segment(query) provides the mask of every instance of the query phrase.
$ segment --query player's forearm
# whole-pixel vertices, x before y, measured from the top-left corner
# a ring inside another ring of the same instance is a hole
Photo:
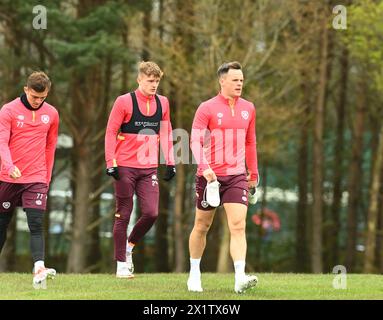
[[[9,147],[9,142],[11,130],[11,117],[8,111],[4,106],[0,111],[0,157],[3,168],[9,172],[13,170],[14,166]]]
[[[0,140],[0,155],[1,163],[4,169],[9,172],[14,168],[14,164],[12,160],[11,154],[8,146],[8,142],[4,142],[3,140]]]
[[[246,144],[246,164],[250,173],[250,180],[255,181],[259,180],[258,179],[258,167],[257,154],[256,145],[257,144],[254,143],[250,144]]]
[[[47,184],[49,184],[51,180],[53,169],[54,162],[55,148],[50,148],[52,149],[47,149],[46,153],[46,157],[47,175]]]
[[[114,133],[112,130],[107,130],[105,137],[105,157],[106,165],[108,168],[114,166],[115,162],[116,138],[117,132]]]
[[[116,165],[115,154],[116,147],[117,143],[117,135],[122,124],[124,120],[125,113],[124,112],[124,105],[121,99],[117,98],[111,111],[108,121],[106,129],[104,145],[105,145],[105,159],[107,168],[111,167]]]
[[[159,133],[160,141],[160,146],[165,159],[166,164],[169,165],[175,165],[174,153],[173,144],[172,131],[172,127],[170,121],[161,121],[160,134]]]

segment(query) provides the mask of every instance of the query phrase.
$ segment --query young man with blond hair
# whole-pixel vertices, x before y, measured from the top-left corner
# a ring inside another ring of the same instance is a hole
[[[26,214],[31,237],[30,246],[34,263],[33,274],[33,286],[38,287],[44,283],[47,278],[53,278],[57,272],[53,269],[44,266],[44,258],[45,252],[43,230],[43,222],[47,199],[49,186],[51,179],[56,145],[58,136],[59,116],[56,109],[45,101],[51,86],[51,81],[44,72],[33,72],[28,78],[23,95],[4,105],[0,111],[0,156],[1,160],[0,183],[0,252],[5,242],[7,228],[12,217],[13,209],[17,206],[22,206]]]
[[[105,145],[106,173],[115,179],[115,188],[116,208],[113,232],[114,240],[114,256],[117,263],[116,278],[133,278],[134,270],[132,256],[133,248],[144,236],[154,224],[158,215],[159,193],[159,184],[157,174],[160,142],[167,166],[164,180],[168,181],[174,177],[175,173],[174,158],[172,144],[172,129],[170,118],[169,102],[166,97],[156,94],[163,73],[157,64],[149,61],[140,63],[138,69],[138,87],[135,91],[120,96],[116,99],[108,120],[105,138]],[[141,215],[128,237],[127,230],[133,206],[133,198],[136,192],[141,211]]]
[[[200,263],[206,244],[206,235],[213,221],[216,206],[223,205],[226,212],[230,234],[230,253],[233,260],[235,272],[235,292],[242,293],[247,289],[256,285],[258,277],[245,275],[245,263],[247,247],[245,230],[248,201],[248,190],[256,188],[258,177],[255,127],[255,118],[256,114],[254,104],[241,98],[244,78],[241,65],[234,61],[220,66],[217,72],[221,91],[218,95],[202,103],[197,109],[192,126],[191,143],[191,148],[198,165],[196,180],[196,213],[194,226],[189,239],[190,262],[191,268],[187,285],[189,291],[199,292],[203,291],[201,281]]]

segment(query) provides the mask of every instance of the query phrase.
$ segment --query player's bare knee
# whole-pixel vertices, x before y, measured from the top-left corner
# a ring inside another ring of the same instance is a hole
[[[206,234],[209,230],[211,225],[211,223],[204,221],[199,221],[197,220],[194,227],[194,230],[202,234]]]
[[[235,235],[244,234],[245,232],[246,225],[245,221],[235,221],[230,223],[229,226],[230,233]]]

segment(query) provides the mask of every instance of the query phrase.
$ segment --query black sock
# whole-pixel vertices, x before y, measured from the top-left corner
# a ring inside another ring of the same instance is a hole
[[[32,257],[34,262],[41,260],[45,261],[44,260],[44,246],[43,225],[44,211],[36,209],[25,209],[29,230],[30,228],[30,246]]]

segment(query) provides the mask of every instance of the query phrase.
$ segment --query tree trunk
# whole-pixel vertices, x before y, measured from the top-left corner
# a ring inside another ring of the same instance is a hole
[[[67,272],[79,273],[84,272],[86,265],[86,258],[87,254],[86,251],[88,234],[86,230],[89,223],[89,213],[90,205],[89,196],[91,192],[91,180],[89,179],[90,169],[89,159],[91,159],[92,155],[88,144],[83,144],[85,145],[74,147],[78,150],[76,165],[74,169],[76,176],[76,186],[74,196],[74,206],[73,217],[72,232],[71,245],[68,257],[67,266]]]
[[[307,84],[306,75],[302,75],[302,80],[303,82],[301,86],[303,93],[303,105],[302,116],[304,120],[301,125],[301,129],[298,154],[298,191],[299,197],[297,206],[296,233],[296,257],[295,268],[296,272],[308,272],[308,259],[307,244],[308,240],[307,233],[307,218],[308,196],[308,144],[309,128],[310,104],[309,87]]]
[[[380,189],[378,201],[379,206],[378,207],[379,218],[378,221],[377,244],[377,257],[379,269],[379,273],[383,273],[383,255],[382,251],[383,247],[383,167],[381,168],[380,179]]]
[[[330,261],[333,266],[340,264],[339,257],[338,235],[340,230],[340,219],[341,203],[343,190],[342,186],[343,172],[344,144],[345,111],[347,102],[348,63],[348,50],[344,48],[340,59],[341,67],[341,75],[339,97],[337,108],[337,121],[336,140],[334,150],[334,171],[333,183],[334,187],[333,192],[333,201],[331,210],[332,224],[330,239],[330,251],[327,253],[331,256]]]
[[[90,198],[93,193],[99,186],[93,186],[93,174],[97,173],[97,144],[95,138],[105,127],[99,128],[99,117],[106,114],[101,88],[103,88],[101,72],[102,66],[98,65],[94,65],[83,68],[74,68],[71,80],[71,115],[66,118],[69,123],[69,128],[76,132],[71,132],[74,139],[72,171],[74,179],[73,182],[73,204],[71,245],[69,251],[67,265],[67,271],[77,273],[85,272],[87,265],[89,246],[91,243],[90,231],[88,227],[92,219],[92,203]],[[104,4],[106,0],[81,0],[76,4],[77,16],[79,19],[83,18],[100,5]]]
[[[152,3],[148,2],[147,7],[144,12],[143,23],[143,40],[142,57],[143,61],[148,61],[150,58],[150,44],[151,24]]]
[[[95,66],[81,73],[74,71],[72,81],[72,111],[75,121],[72,125],[77,128],[77,133],[73,135],[74,140],[73,151],[73,163],[72,170],[74,179],[73,202],[72,237],[71,245],[68,257],[67,267],[68,271],[77,273],[86,271],[89,246],[91,242],[90,231],[88,227],[91,222],[92,216],[92,202],[90,198],[94,193],[95,189],[100,187],[93,184],[94,176],[98,172],[99,168],[97,165],[98,144],[94,138],[104,131],[105,125],[100,126],[99,117],[106,113],[106,109],[104,109],[101,91],[102,86],[100,73],[101,67]]]
[[[185,240],[184,236],[185,234],[184,221],[183,217],[186,179],[185,167],[182,163],[177,166],[176,186],[174,218],[175,256],[175,272],[183,272],[185,269]],[[189,63],[192,63],[193,45],[193,35],[188,27],[186,23],[175,23],[174,28],[174,40],[176,45],[179,40],[181,40],[180,52]],[[181,83],[175,83],[174,91],[175,95],[176,128],[183,128],[183,109],[185,106],[187,100],[185,98],[186,94],[180,84]],[[175,4],[177,9],[175,12],[175,17],[176,21],[187,20],[192,19],[194,12],[194,2],[192,1],[184,2],[186,1],[177,0]]]
[[[313,273],[320,273],[323,271],[322,258],[322,231],[323,209],[323,150],[324,114],[327,82],[328,80],[327,74],[328,58],[328,38],[327,19],[322,17],[322,32],[321,51],[319,77],[318,97],[314,113],[314,130],[313,153],[313,185],[312,232],[311,268]]]
[[[375,264],[375,249],[377,233],[376,234],[378,215],[378,202],[380,186],[380,175],[382,166],[383,156],[383,124],[380,129],[379,140],[378,148],[376,153],[376,157],[374,161],[373,172],[371,180],[370,193],[370,201],[368,213],[367,226],[367,235],[365,244],[366,252],[365,250],[364,271],[366,273],[371,273],[376,271]]]
[[[330,206],[326,206],[323,201],[323,212],[324,220],[322,234],[323,240],[322,263],[324,270],[333,270],[333,265],[331,260],[332,246],[333,222],[331,208]],[[327,47],[327,54],[326,83],[324,96],[323,101],[324,99],[324,115],[327,115],[327,103],[329,90],[328,85],[331,81],[332,69],[333,54],[334,40],[334,33],[328,32],[327,36],[328,40]],[[326,128],[326,117],[324,116],[323,123],[323,128]],[[325,171],[324,169],[323,177],[323,181],[327,181],[325,175]],[[328,1],[329,5],[331,5],[332,1]]]
[[[129,64],[126,58],[125,58],[122,63],[122,64],[121,87],[120,92],[121,95],[126,93],[128,89],[128,84]],[[128,50],[128,46],[129,28],[127,20],[122,27],[121,32],[121,36],[123,45],[125,50]]]
[[[155,237],[156,240],[155,245],[155,256],[156,272],[169,272],[171,268],[170,269],[169,262],[169,243],[170,239],[168,235],[169,231],[168,224],[169,215],[170,197],[170,190],[171,184],[161,181],[160,184],[160,196],[159,211],[159,215],[156,222]],[[159,1],[159,21],[162,22],[163,10],[164,10],[162,1]],[[160,39],[163,40],[163,27],[161,23],[158,29],[160,29],[159,36]],[[159,166],[159,176],[163,176],[165,171],[163,166]]]
[[[87,272],[101,272],[102,257],[100,233],[101,205],[101,197],[103,186],[103,175],[105,168],[104,151],[100,152],[95,147],[93,160],[95,171],[91,173],[92,183],[93,188],[89,221],[91,227],[89,230],[89,244],[87,250],[87,258],[86,262],[87,268]],[[106,58],[104,70],[104,75],[103,79],[97,77],[94,84],[98,91],[102,94],[101,103],[99,107],[104,112],[99,112],[99,116],[95,119],[97,128],[105,128],[107,124],[107,118],[104,114],[108,114],[108,108],[112,78],[112,62],[110,58]],[[105,134],[98,134],[92,140],[92,144],[97,145],[103,145]],[[104,129],[97,132],[96,130],[96,134],[100,132],[104,133]],[[101,188],[101,190],[95,193],[95,189],[98,189]]]
[[[354,272],[356,254],[357,234],[357,215],[360,196],[360,185],[362,185],[362,172],[361,168],[363,148],[363,137],[366,107],[366,99],[365,92],[366,88],[364,82],[360,81],[358,85],[357,92],[356,110],[354,120],[353,129],[353,135],[351,151],[351,161],[349,169],[348,194],[347,226],[347,236],[346,259],[346,265],[348,272]]]
[[[263,164],[263,172],[261,176],[263,195],[262,194],[260,213],[260,224],[257,230],[258,230],[258,235],[256,245],[256,264],[258,267],[257,269],[261,271],[263,270],[263,258],[262,253],[263,243],[264,231],[262,227],[263,222],[264,218],[264,210],[267,206],[267,185],[268,177],[267,173],[268,169],[268,165],[266,161]]]

